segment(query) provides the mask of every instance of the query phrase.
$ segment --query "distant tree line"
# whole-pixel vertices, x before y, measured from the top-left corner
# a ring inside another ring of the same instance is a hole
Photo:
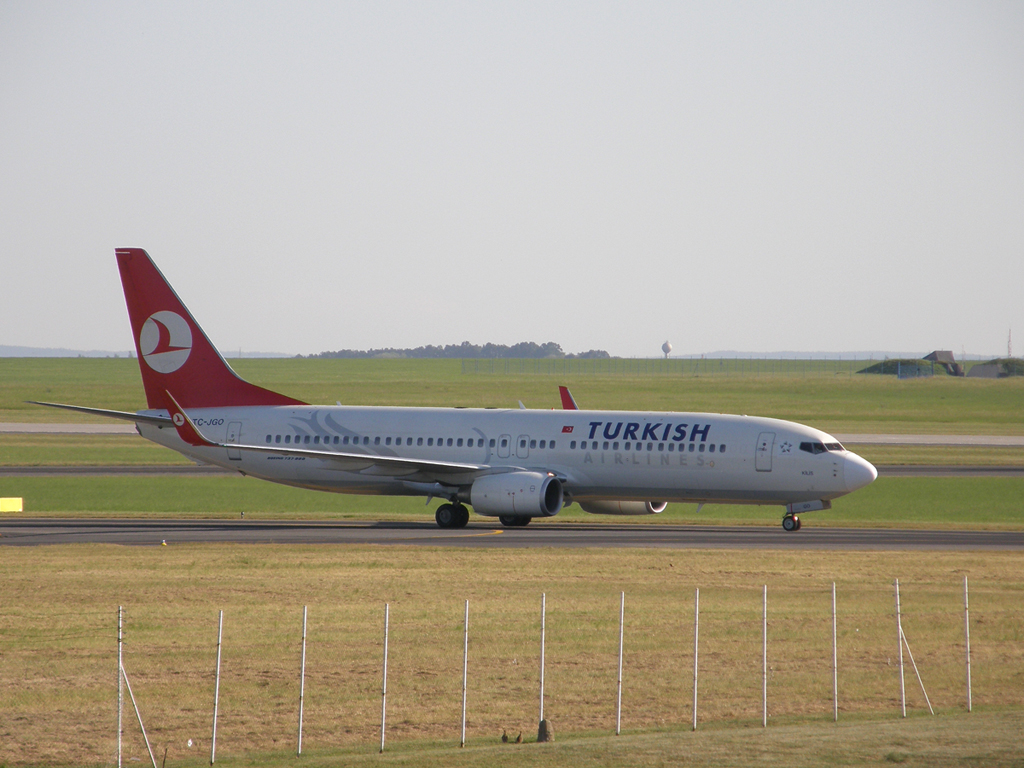
[[[610,358],[609,353],[603,350],[591,350],[576,354],[564,352],[559,344],[552,342],[537,344],[533,342],[521,342],[510,346],[490,343],[478,346],[467,341],[457,345],[453,344],[444,346],[430,345],[404,349],[390,348],[363,350],[348,350],[326,351],[305,356],[309,358],[334,358],[355,359],[378,358],[439,358],[462,359],[583,359]]]

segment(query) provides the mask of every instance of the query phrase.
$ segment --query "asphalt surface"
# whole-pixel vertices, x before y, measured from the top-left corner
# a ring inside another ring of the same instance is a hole
[[[34,518],[7,518],[0,521],[0,546],[32,546],[84,543],[107,543],[146,546],[223,542],[246,544],[359,544],[491,548],[548,547],[553,548],[608,547],[725,549],[904,550],[1024,550],[1024,531],[994,531],[816,528],[807,521],[800,531],[788,533],[777,527],[685,526],[653,524],[582,524],[536,521],[527,527],[507,529],[490,522],[473,522],[465,529],[443,530],[428,522],[379,523],[153,519],[117,520]]]

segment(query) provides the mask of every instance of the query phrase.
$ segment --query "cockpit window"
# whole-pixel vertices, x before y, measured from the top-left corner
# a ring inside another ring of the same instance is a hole
[[[840,443],[836,442],[832,442],[830,443],[826,443],[825,447],[828,451],[841,452],[845,451],[845,449]]]
[[[812,442],[801,442],[800,446],[800,450],[816,455],[827,451],[826,447],[820,442],[814,441]]]

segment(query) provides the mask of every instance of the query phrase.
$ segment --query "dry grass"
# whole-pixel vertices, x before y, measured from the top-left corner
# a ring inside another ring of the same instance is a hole
[[[622,726],[643,743],[660,744],[654,730],[683,730],[691,719],[693,589],[701,587],[700,729],[760,725],[761,584],[769,587],[769,724],[821,728],[831,714],[830,582],[838,582],[841,723],[854,716],[895,715],[899,698],[891,578],[901,577],[905,629],[935,707],[948,714],[964,707],[961,577],[971,576],[974,706],[1020,708],[1024,703],[1024,626],[1020,611],[1023,583],[1020,554],[712,552],[645,550],[458,550],[393,547],[297,547],[217,545],[134,548],[99,546],[5,549],[0,571],[5,593],[0,621],[0,764],[108,764],[115,751],[116,605],[126,605],[126,666],[159,759],[167,747],[169,767],[208,761],[217,609],[226,611],[218,761],[293,751],[297,724],[301,605],[310,605],[305,741],[307,751],[371,750],[378,737],[383,604],[391,604],[388,742],[400,752],[403,744],[458,743],[463,600],[471,600],[469,736],[474,745],[495,741],[502,728],[531,737],[536,729],[540,593],[548,593],[547,714],[560,738],[613,732],[619,591],[626,591],[626,646]],[[129,721],[128,755],[149,760]],[[911,676],[907,691],[914,713],[925,706]]]

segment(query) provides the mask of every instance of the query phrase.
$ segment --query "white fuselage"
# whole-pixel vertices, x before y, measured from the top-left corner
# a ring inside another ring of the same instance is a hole
[[[483,465],[498,472],[510,467],[549,473],[561,478],[568,500],[639,500],[775,504],[834,499],[868,484],[876,475],[868,462],[843,448],[828,434],[804,425],[776,419],[717,414],[682,413],[323,406],[260,406],[186,409],[198,430],[210,441],[255,446],[292,448]],[[193,447],[180,439],[174,428],[139,423],[141,435],[198,460],[271,481],[312,489],[365,494],[440,495],[435,476],[428,477],[413,468],[397,474],[371,467],[361,470],[343,470],[328,459],[217,447]],[[446,489],[471,484],[479,472],[455,473],[443,478]],[[150,415],[167,415],[159,411],[144,411]]]

